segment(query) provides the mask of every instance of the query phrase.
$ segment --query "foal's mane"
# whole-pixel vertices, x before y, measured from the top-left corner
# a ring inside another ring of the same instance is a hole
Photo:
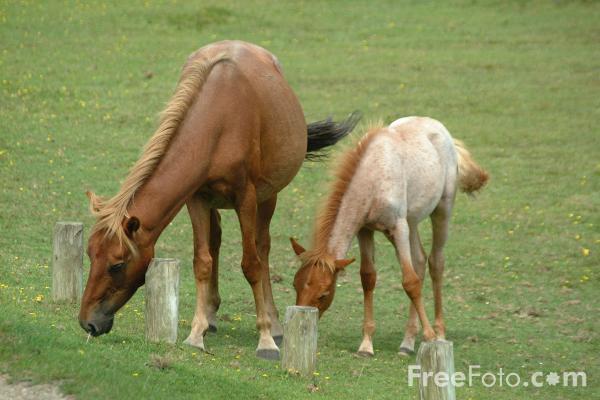
[[[367,148],[377,134],[385,130],[384,124],[377,124],[368,129],[367,133],[360,139],[355,147],[345,152],[340,161],[335,174],[335,179],[332,185],[331,191],[318,216],[316,221],[313,242],[313,250],[309,252],[305,258],[313,260],[322,260],[330,269],[334,268],[332,255],[328,254],[327,243],[332,231],[344,196]]]
[[[191,60],[184,66],[175,92],[160,116],[159,126],[144,148],[140,157],[131,169],[127,177],[121,186],[119,191],[112,199],[104,200],[91,193],[91,211],[98,218],[92,230],[92,234],[99,231],[104,231],[104,238],[116,236],[121,244],[125,244],[134,254],[137,250],[132,240],[126,235],[122,224],[125,218],[129,217],[127,210],[133,201],[136,192],[147,180],[155,170],[168,148],[171,141],[185,117],[189,108],[200,91],[213,67],[220,62],[230,60],[224,52],[212,57],[204,57]]]
[[[317,249],[313,250],[308,250],[299,255],[301,263],[301,268],[308,267],[315,267],[329,270],[331,273],[335,273],[335,261],[334,257],[328,254]]]

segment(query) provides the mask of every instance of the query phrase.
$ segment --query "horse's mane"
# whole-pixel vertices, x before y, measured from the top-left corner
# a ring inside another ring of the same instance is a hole
[[[104,231],[104,238],[116,236],[121,243],[126,245],[134,254],[137,250],[135,245],[125,233],[122,225],[124,218],[128,217],[127,209],[133,201],[135,193],[147,180],[155,170],[167,150],[172,139],[176,134],[179,127],[213,67],[218,63],[229,59],[226,54],[222,53],[213,57],[190,60],[184,67],[174,94],[160,116],[159,126],[144,148],[140,157],[131,169],[127,177],[121,186],[119,191],[112,199],[104,200],[90,193],[91,212],[98,218],[92,230],[92,234],[99,231]]]
[[[322,259],[326,260],[330,258],[327,247],[327,243],[333,229],[342,201],[343,197],[346,192],[364,154],[369,145],[376,136],[386,128],[381,124],[376,124],[367,130],[367,132],[359,141],[355,147],[344,153],[335,174],[335,179],[332,185],[331,191],[318,216],[316,221],[313,239],[313,250],[309,256],[314,259]],[[332,262],[325,262],[331,270],[333,267]]]
[[[308,266],[321,268],[326,269],[333,273],[335,272],[335,260],[333,256],[319,249],[313,250],[308,250],[299,255],[301,262],[301,268]]]

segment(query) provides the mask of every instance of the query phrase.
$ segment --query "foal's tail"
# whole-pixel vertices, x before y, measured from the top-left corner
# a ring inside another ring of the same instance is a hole
[[[463,192],[470,193],[474,192],[482,188],[487,183],[489,176],[487,172],[475,162],[470,153],[462,141],[455,139],[453,139],[458,158],[458,179],[459,187]]]
[[[324,120],[313,122],[307,125],[307,134],[308,136],[307,151],[305,158],[312,161],[317,161],[326,156],[324,149],[335,144],[350,133],[356,126],[362,116],[359,111],[353,111],[345,120],[336,123],[330,118]]]

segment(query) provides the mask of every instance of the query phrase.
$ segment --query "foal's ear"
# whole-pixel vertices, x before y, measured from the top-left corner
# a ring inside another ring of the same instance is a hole
[[[97,213],[100,211],[102,200],[92,192],[90,191],[86,191],[86,196],[88,197],[90,204],[90,209],[93,214]]]
[[[126,234],[129,238],[132,238],[132,235],[138,230],[140,226],[140,222],[138,218],[134,216],[125,219],[123,224],[124,230]]]
[[[335,266],[338,271],[343,269],[350,264],[355,261],[355,258],[350,258],[352,259],[344,259],[336,260],[334,263]]]
[[[303,247],[292,237],[290,237],[290,241],[293,249],[296,255],[298,255],[298,256],[306,251],[304,247]]]

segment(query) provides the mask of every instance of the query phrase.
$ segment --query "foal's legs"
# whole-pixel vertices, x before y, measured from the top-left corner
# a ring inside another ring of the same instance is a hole
[[[364,310],[363,333],[363,339],[357,353],[364,356],[374,356],[372,341],[372,337],[375,331],[375,323],[373,313],[373,293],[376,282],[376,272],[374,266],[374,250],[373,231],[368,229],[361,229],[358,234],[358,239],[360,248],[361,262],[360,274],[364,295]]]
[[[398,219],[391,235],[396,250],[396,254],[401,264],[403,278],[402,285],[416,310],[422,325],[425,340],[430,341],[435,339],[435,334],[427,318],[422,300],[421,289],[422,291],[422,281],[414,270],[410,249],[411,249],[409,237],[409,226],[406,219]]]
[[[429,270],[432,281],[434,296],[435,320],[434,324],[437,335],[441,339],[445,339],[445,326],[443,320],[442,297],[442,286],[444,266],[445,262],[443,252],[443,248],[447,239],[448,233],[448,225],[453,201],[453,197],[448,198],[442,198],[439,204],[431,215],[433,237],[431,253],[429,257]]]
[[[192,323],[192,328],[188,338],[183,342],[189,345],[205,350],[203,338],[209,328],[209,323],[211,296],[210,282],[213,272],[213,258],[211,253],[209,241],[211,216],[210,209],[199,197],[192,196],[188,201],[187,205],[193,228],[194,240],[194,269],[196,288],[196,308]]]
[[[283,329],[278,319],[278,312],[275,306],[273,298],[270,277],[270,270],[269,257],[271,240],[269,230],[269,225],[275,209],[277,199],[276,195],[270,199],[258,205],[257,230],[257,242],[258,254],[261,262],[264,269],[262,279],[263,290],[265,298],[265,302],[271,322],[271,335],[274,339],[277,345],[280,345],[283,338]]]
[[[270,333],[271,323],[265,302],[265,297],[263,289],[263,277],[265,268],[262,263],[258,255],[256,238],[257,206],[256,189],[252,184],[248,183],[242,190],[237,200],[236,211],[240,224],[242,235],[243,255],[241,264],[244,275],[251,286],[256,306],[257,322],[256,324],[259,331],[259,341],[256,353],[258,357],[269,359],[277,359],[279,356],[279,350]]]
[[[423,281],[425,273],[426,254],[421,243],[418,230],[418,223],[409,223],[409,238],[411,253],[411,257],[415,271],[422,283]],[[399,353],[401,355],[409,355],[414,352],[415,340],[419,330],[419,326],[417,318],[417,311],[411,301],[409,309],[409,315],[405,330],[404,338],[400,346]]]

